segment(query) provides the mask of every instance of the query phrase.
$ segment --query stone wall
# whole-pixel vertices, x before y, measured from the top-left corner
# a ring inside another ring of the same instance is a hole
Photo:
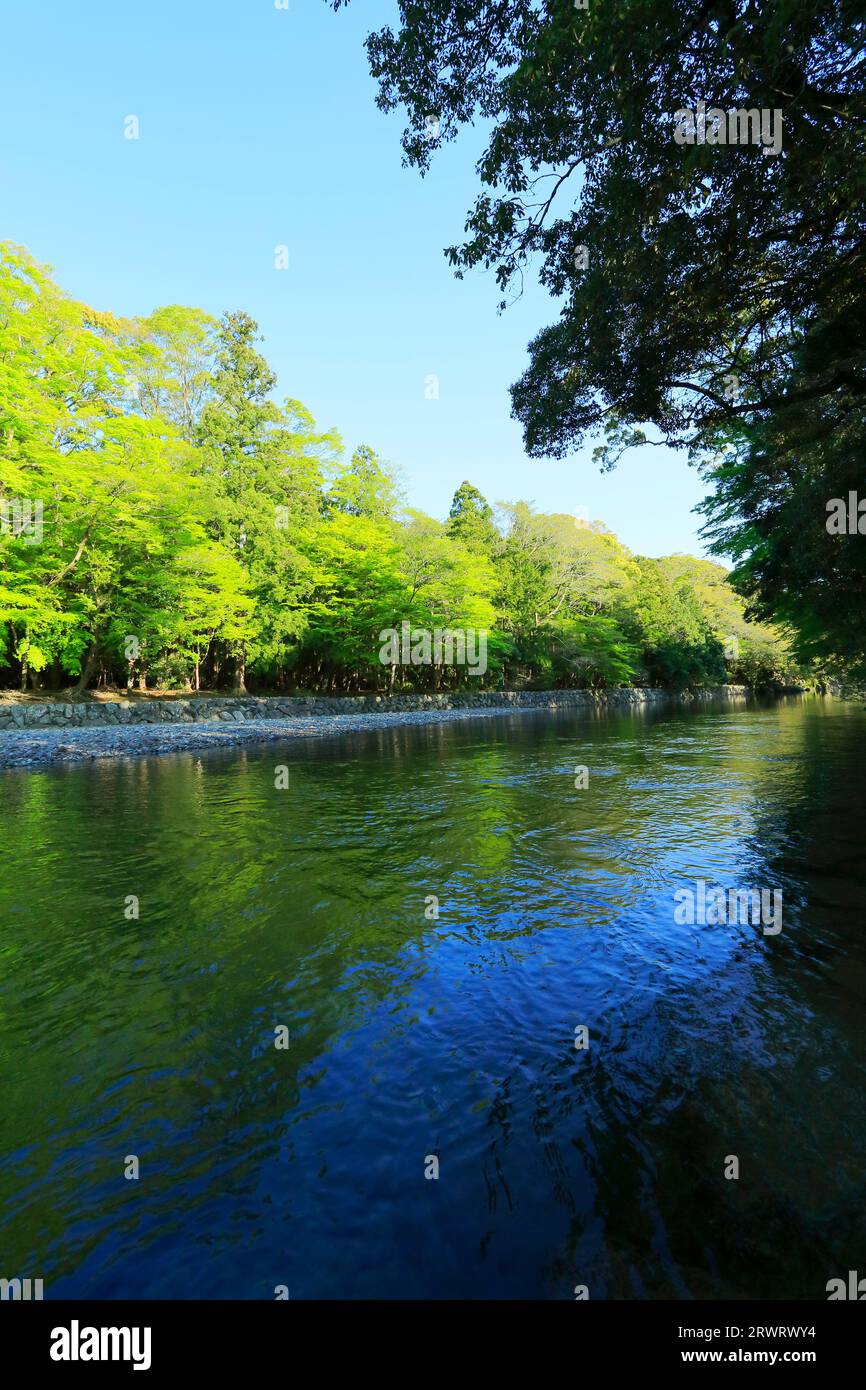
[[[210,721],[234,722],[325,715],[422,711],[440,709],[563,707],[596,708],[607,706],[626,707],[675,701],[686,703],[716,699],[743,699],[750,693],[744,686],[726,686],[674,695],[669,692],[647,688],[621,688],[598,693],[570,690],[470,693],[420,694],[391,696],[321,697],[192,697],[185,699],[96,700],[70,703],[0,702],[0,732],[23,728],[70,727],[106,727],[141,724],[177,724]]]

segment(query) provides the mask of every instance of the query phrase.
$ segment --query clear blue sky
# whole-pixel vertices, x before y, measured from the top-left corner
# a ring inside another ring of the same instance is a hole
[[[499,317],[494,279],[480,272],[457,282],[442,257],[442,247],[458,241],[477,186],[473,167],[482,142],[476,130],[439,155],[427,179],[401,167],[401,118],[379,113],[362,43],[368,30],[394,20],[397,6],[384,0],[356,0],[336,16],[323,0],[290,0],[287,12],[268,0],[77,0],[19,1],[3,14],[4,68],[0,94],[0,236],[25,244],[76,298],[123,315],[142,315],[167,302],[194,304],[216,314],[243,307],[261,324],[266,355],[279,376],[278,394],[302,399],[322,426],[337,426],[349,448],[366,442],[404,470],[411,504],[442,518],[460,481],[469,478],[492,501],[525,498],[544,510],[586,513],[607,523],[632,550],[655,555],[681,550],[703,554],[693,510],[703,487],[682,456],[656,447],[630,453],[614,474],[600,475],[587,452],[564,461],[530,461],[510,412],[509,386],[525,369],[527,342],[557,311],[552,301],[528,279],[524,298]],[[289,246],[289,270],[274,269],[274,246]],[[124,139],[124,117],[139,116],[140,139]],[[425,377],[439,377],[439,400],[425,400]]]

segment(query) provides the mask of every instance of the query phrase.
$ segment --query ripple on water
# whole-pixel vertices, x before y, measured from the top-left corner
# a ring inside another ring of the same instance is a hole
[[[857,769],[865,717],[824,701],[726,713],[655,712],[588,721],[566,714],[405,727],[282,746],[291,785],[277,792],[269,746],[67,768],[60,775],[11,774],[0,900],[0,1051],[5,1063],[0,1156],[0,1242],[12,1267],[39,1271],[56,1296],[269,1297],[281,1282],[297,1297],[571,1297],[575,1282],[589,1283],[593,1297],[822,1297],[826,1280],[862,1259],[866,953],[862,932],[864,795]],[[688,925],[674,921],[674,892],[700,878],[721,886],[782,888],[785,928],[772,939],[750,924]],[[746,1181],[724,1181],[727,1154],[739,1154]],[[140,1181],[122,1178],[128,1154],[140,1157]],[[276,1026],[289,1027],[290,1047],[273,1047]],[[588,788],[574,788],[576,765],[590,768]],[[431,1155],[441,1163],[438,1182],[423,1176]]]

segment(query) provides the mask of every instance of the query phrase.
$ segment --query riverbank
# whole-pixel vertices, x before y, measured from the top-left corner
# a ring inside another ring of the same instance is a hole
[[[420,695],[388,697],[306,698],[256,697],[100,702],[72,704],[28,704],[0,706],[0,767],[33,766],[120,757],[148,756],[253,743],[276,742],[393,727],[564,708],[595,711],[718,701],[743,703],[751,694],[745,686],[727,686],[678,694],[649,688],[626,688],[595,693],[583,691],[500,692],[472,695]]]

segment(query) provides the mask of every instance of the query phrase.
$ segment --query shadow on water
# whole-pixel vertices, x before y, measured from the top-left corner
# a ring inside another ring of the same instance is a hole
[[[0,888],[0,1062],[5,1083],[0,1180],[2,1273],[45,1278],[48,1296],[269,1297],[280,1282],[296,1297],[570,1297],[579,1282],[595,1297],[824,1297],[826,1280],[862,1263],[863,944],[854,907],[862,901],[864,806],[855,760],[866,719],[852,706],[800,700],[740,710],[580,716],[568,711],[418,726],[239,750],[4,774],[5,871]],[[673,892],[701,877],[723,886],[783,888],[784,928],[775,938],[753,925],[678,925]],[[140,1180],[123,1179],[128,1154],[140,1157]],[[726,1156],[739,1156],[740,1179],[724,1179]],[[288,1051],[273,1047],[278,1024],[291,1029]],[[439,1156],[439,1181],[424,1179],[428,1155]],[[275,767],[290,767],[288,789],[275,787]],[[576,1027],[589,1028],[589,1049],[574,1048]],[[575,788],[576,766],[589,767],[589,787]]]

